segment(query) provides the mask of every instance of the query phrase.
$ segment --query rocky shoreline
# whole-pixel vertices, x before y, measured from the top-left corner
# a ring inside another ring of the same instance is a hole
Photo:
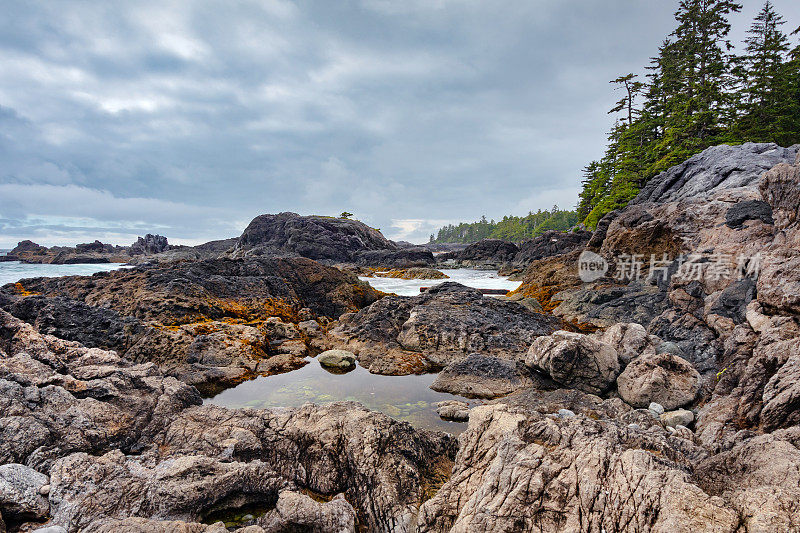
[[[227,527],[217,519],[239,515],[226,529],[252,533],[280,531],[716,531],[723,532],[800,531],[800,147],[750,144],[713,147],[654,178],[629,206],[604,216],[595,232],[549,233],[522,244],[486,241],[435,257],[426,248],[399,246],[358,221],[286,214],[258,216],[239,239],[193,252],[158,251],[135,268],[90,276],[24,280],[0,290],[0,532],[57,531],[223,532]],[[443,417],[469,421],[460,437],[417,429],[351,402],[272,409],[228,409],[202,404],[201,395],[256,376],[290,370],[328,349],[346,350],[369,372],[394,375],[440,371],[432,388],[487,401],[473,409],[453,401],[438,407]],[[384,295],[357,279],[355,272],[451,266],[499,269],[523,281],[516,293],[497,299],[447,281],[416,297]]]

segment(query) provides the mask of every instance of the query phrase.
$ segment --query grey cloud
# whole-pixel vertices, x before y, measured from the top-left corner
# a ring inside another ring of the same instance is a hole
[[[164,0],[131,2],[21,2],[5,7],[0,33],[0,219],[17,221],[0,223],[0,248],[32,236],[49,245],[101,231],[112,242],[126,243],[147,225],[160,228],[172,239],[198,241],[235,235],[257,213],[284,211],[331,214],[346,210],[395,237],[422,241],[439,223],[515,214],[574,202],[582,165],[601,155],[610,118],[605,113],[616,98],[607,81],[623,72],[640,71],[673,25],[674,2],[613,0],[479,2],[467,0],[257,1],[230,2],[209,0],[190,3]],[[794,24],[800,23],[800,7],[790,0],[779,0],[775,6]],[[736,20],[739,40],[758,5],[753,4]]]

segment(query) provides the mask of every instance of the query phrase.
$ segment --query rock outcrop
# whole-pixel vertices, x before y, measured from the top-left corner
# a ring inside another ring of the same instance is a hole
[[[431,268],[413,267],[406,269],[394,269],[382,272],[379,271],[374,273],[374,277],[383,277],[409,280],[416,279],[446,279],[450,277],[438,270]]]
[[[309,336],[302,336],[295,327],[276,327],[275,320],[283,324],[296,324],[309,318],[327,322],[345,312],[356,311],[376,301],[380,294],[353,276],[307,259],[283,259],[213,260],[150,265],[84,277],[42,278],[22,281],[23,293],[13,284],[0,289],[0,307],[36,326],[40,331],[94,347],[112,349],[136,362],[155,362],[164,370],[190,383],[209,390],[261,374],[288,370],[302,366],[310,345]],[[311,316],[301,318],[302,309]]]
[[[317,216],[304,216],[286,212],[275,215],[269,214],[258,216],[250,222],[231,251],[231,257],[305,257],[327,263],[347,263],[378,267],[403,268],[431,265],[434,261],[432,253],[424,248],[400,248],[377,230],[359,221],[341,218]]]

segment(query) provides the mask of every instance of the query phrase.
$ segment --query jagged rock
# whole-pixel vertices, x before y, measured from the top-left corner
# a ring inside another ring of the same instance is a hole
[[[317,358],[318,362],[323,366],[339,368],[348,368],[355,365],[356,358],[353,353],[345,350],[333,349],[335,350],[328,350],[318,355]]]
[[[450,282],[445,282],[416,297],[388,296],[356,314],[341,316],[339,325],[330,333],[341,347],[356,353],[360,364],[374,373],[401,374],[420,372],[435,366],[444,366],[465,359],[470,353],[479,352],[485,355],[511,360],[526,350],[535,337],[553,332],[558,326],[558,321],[546,315],[534,313],[515,302],[501,301],[483,296],[480,291]]]
[[[551,335],[537,338],[530,347],[524,363],[531,368],[544,372],[562,385],[591,393],[599,393],[608,389],[614,382],[621,370],[617,351],[610,345],[590,336],[564,331],[558,331]]]
[[[436,412],[443,420],[462,421],[467,421],[469,417],[469,404],[465,402],[454,400],[448,400],[446,401],[438,402]]]
[[[687,426],[692,423],[695,419],[693,412],[685,409],[679,409],[671,411],[667,411],[661,414],[660,417],[665,426],[674,428],[678,426]]]
[[[572,322],[588,323],[598,327],[610,327],[619,322],[636,323],[646,327],[665,310],[668,304],[666,294],[657,287],[636,282],[629,285],[589,286],[559,292],[552,296],[553,301],[558,301],[558,306],[553,310],[554,314]]]
[[[341,493],[328,502],[322,503],[316,502],[309,496],[290,491],[282,491],[279,496],[275,510],[260,518],[258,523],[265,533],[281,533],[287,531],[302,531],[310,533],[356,533],[356,515],[354,510]]]
[[[48,516],[49,506],[47,499],[40,494],[40,488],[48,483],[48,477],[27,466],[20,464],[5,464],[0,466],[0,512],[6,520],[11,519],[18,521],[27,520],[39,520]]]
[[[134,365],[121,359],[113,352],[85,348],[76,343],[38,334],[31,326],[0,310],[0,398],[0,463],[22,463],[44,471],[58,458],[74,452],[104,453],[113,448],[130,450],[141,437],[187,406],[201,404],[201,399],[196,390],[170,377],[160,376],[154,364]]]
[[[618,390],[621,397],[628,403],[636,407],[647,407],[651,402],[656,402],[668,410],[674,409],[691,403],[697,395],[700,385],[700,375],[691,364],[679,357],[669,354],[661,353],[641,356],[631,361],[617,379]]]
[[[167,238],[159,235],[148,234],[144,237],[138,237],[137,241],[130,248],[130,255],[152,255],[167,251],[170,247]]]
[[[578,415],[596,419],[617,419],[631,412],[631,407],[617,398],[604,399],[592,394],[588,394],[575,389],[559,389],[551,390],[532,387],[517,391],[507,396],[492,401],[492,403],[502,403],[509,406],[515,406],[545,414],[556,412],[561,409],[567,409]]]
[[[761,414],[762,423],[767,430],[800,424],[800,355],[795,354],[787,359],[777,372],[770,379],[764,388],[763,397],[763,408]]]
[[[487,398],[493,398],[505,395],[524,387],[528,387],[541,380],[536,378],[521,365],[514,361],[510,361],[476,353],[468,355],[464,360],[449,365],[439,373],[430,388],[439,392],[446,392],[466,397]]]
[[[737,445],[730,450],[707,458],[699,463],[696,469],[696,476],[709,493],[720,494],[735,509],[741,518],[740,530],[751,531],[800,531],[800,448],[800,429],[796,426],[790,429],[778,431],[768,435],[757,436]]]
[[[119,451],[113,451],[99,457],[77,452],[55,462],[51,470],[51,511],[54,523],[70,525],[71,530],[79,530],[98,520],[121,519],[134,515],[150,518],[169,517],[198,522],[208,513],[222,504],[234,508],[252,501],[276,502],[280,490],[288,486],[288,482],[268,465],[256,460],[245,463],[224,461],[214,458],[199,456],[177,456],[153,466],[134,458],[127,458]]]

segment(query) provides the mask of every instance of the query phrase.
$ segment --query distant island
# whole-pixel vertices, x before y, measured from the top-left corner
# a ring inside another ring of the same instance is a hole
[[[561,210],[558,206],[554,206],[550,211],[529,212],[525,217],[511,216],[505,216],[498,222],[487,220],[485,216],[476,222],[454,225],[450,224],[439,229],[436,235],[431,235],[429,242],[434,244],[443,243],[473,243],[485,239],[498,239],[517,242],[531,239],[551,230],[558,231],[568,231],[580,222],[578,214],[574,211]]]

